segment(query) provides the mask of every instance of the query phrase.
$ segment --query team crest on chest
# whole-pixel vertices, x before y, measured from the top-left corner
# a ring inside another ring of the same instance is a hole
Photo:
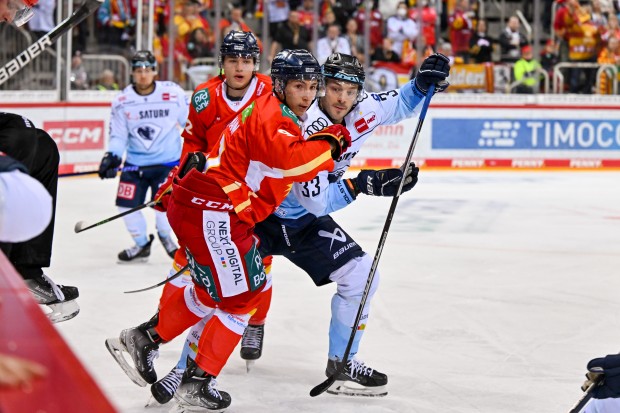
[[[155,124],[150,123],[146,123],[135,127],[132,132],[134,136],[138,137],[140,141],[146,148],[146,149],[150,149],[156,139],[159,135],[162,129],[161,127]]]

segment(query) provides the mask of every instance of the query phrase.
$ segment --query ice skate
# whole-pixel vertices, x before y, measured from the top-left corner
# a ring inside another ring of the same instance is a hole
[[[32,279],[26,279],[25,282],[39,304],[45,308],[46,315],[52,323],[56,323],[68,320],[73,318],[79,313],[80,309],[76,301],[79,296],[77,287],[59,285],[55,284],[50,278],[43,274],[42,276]]]
[[[248,325],[244,332],[241,343],[241,347],[240,354],[242,359],[246,360],[246,367],[248,373],[250,371],[255,361],[261,357],[264,337],[264,325]]]
[[[162,237],[162,236],[158,234],[158,237],[161,243],[164,247],[166,251],[167,254],[172,258],[174,258],[176,251],[177,253],[178,247],[174,241],[171,236],[166,237]]]
[[[111,354],[123,370],[134,383],[142,387],[157,382],[157,377],[153,363],[154,359],[158,357],[159,337],[154,337],[146,330],[150,327],[156,325],[149,322],[138,327],[124,330],[121,333],[119,338],[111,338],[106,340],[106,346]],[[133,362],[133,366],[128,362],[122,352],[127,353],[131,358]]]
[[[151,392],[155,400],[160,404],[166,404],[172,399],[181,382],[184,370],[175,367],[163,378],[151,385]]]
[[[174,395],[178,405],[175,411],[179,413],[186,412],[204,412],[205,409],[211,412],[223,412],[231,403],[231,396],[226,392],[220,391],[216,388],[217,382],[214,376],[208,375],[201,371],[193,360],[191,360],[182,378],[181,383]]]
[[[356,359],[348,360],[345,370],[337,377],[335,382],[326,392],[332,394],[354,396],[364,396],[377,397],[387,395],[387,384],[388,380],[386,375],[375,370],[367,366],[362,362]],[[329,359],[326,370],[326,374],[328,377],[336,373],[340,361],[337,359]]]
[[[155,237],[151,234],[149,236],[149,240],[146,245],[142,246],[135,245],[132,247],[124,250],[119,253],[118,256],[119,263],[131,263],[146,262],[150,255],[151,245]]]

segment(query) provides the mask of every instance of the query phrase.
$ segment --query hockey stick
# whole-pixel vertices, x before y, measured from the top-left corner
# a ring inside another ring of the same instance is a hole
[[[582,396],[572,408],[568,413],[579,413],[593,397],[593,392],[594,388],[602,384],[603,382],[604,376],[602,375],[599,377],[589,385]]]
[[[76,234],[94,227],[101,225],[137,211],[143,209],[147,207],[152,207],[158,203],[155,201],[151,201],[143,204],[111,217],[103,220],[91,225],[84,227],[85,224],[84,221],[78,221],[75,225],[74,230]]]
[[[30,61],[34,59],[50,46],[61,36],[70,30],[75,26],[81,22],[91,14],[102,4],[103,0],[85,0],[83,4],[70,16],[59,24],[49,32],[32,44],[21,53],[4,65],[0,70],[0,85],[4,84],[10,78],[26,66]]]
[[[175,162],[171,162],[163,164],[143,166],[135,166],[135,165],[116,168],[117,172],[126,172],[141,171],[156,168],[162,166],[169,166],[173,167],[179,164],[176,160]],[[100,172],[97,169],[92,171],[88,171],[68,173],[58,175],[59,178],[66,177],[80,176],[84,175],[97,174]]]
[[[355,320],[353,324],[351,335],[344,353],[343,360],[339,362],[335,373],[330,376],[323,382],[313,388],[310,392],[310,397],[315,397],[323,393],[335,382],[337,378],[344,370],[347,364],[355,336],[370,289],[387,236],[396,207],[404,185],[405,180],[403,176],[400,182],[398,189],[392,200],[390,208],[383,228],[382,233],[375,255],[368,277]],[[411,160],[430,102],[435,90],[435,85],[431,84],[429,88],[420,114],[418,123],[404,163],[406,169]]]
[[[188,264],[183,267],[176,273],[172,276],[167,278],[167,279],[149,287],[144,288],[136,290],[126,291],[123,293],[127,294],[136,293],[145,291],[153,289],[163,285],[175,279],[180,276],[189,268],[189,264]]]

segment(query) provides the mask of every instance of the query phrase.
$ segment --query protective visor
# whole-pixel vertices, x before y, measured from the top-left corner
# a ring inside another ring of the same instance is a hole
[[[7,6],[10,12],[15,14],[14,15],[12,22],[15,26],[19,27],[25,24],[34,16],[34,12],[33,8],[37,1],[35,0],[8,0]]]

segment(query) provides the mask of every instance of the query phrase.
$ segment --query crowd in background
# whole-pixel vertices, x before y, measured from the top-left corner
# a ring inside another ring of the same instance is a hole
[[[510,65],[514,80],[523,82],[514,90],[518,93],[535,93],[542,69],[551,75],[554,65],[560,62],[620,65],[620,27],[618,23],[620,0],[543,0],[542,32],[544,37],[540,55],[534,55],[531,42],[516,15],[507,16],[506,26],[490,30],[488,22],[481,18],[479,0],[421,0],[421,9],[416,1],[374,0],[372,10],[365,10],[366,0],[319,0],[317,16],[313,0],[244,0],[239,3],[224,1],[222,18],[214,17],[214,0],[178,0],[171,11],[169,2],[157,0],[155,4],[155,27],[153,51],[162,67],[173,49],[174,70],[173,79],[182,83],[186,80],[183,69],[204,58],[215,58],[215,29],[221,38],[230,30],[252,31],[261,36],[262,19],[267,15],[270,49],[261,51],[268,64],[278,51],[284,48],[303,48],[311,50],[321,63],[334,51],[352,54],[364,61],[364,24],[369,23],[370,66],[386,61],[414,75],[417,63],[434,51],[444,53],[456,64],[498,63]],[[93,48],[97,53],[130,54],[135,37],[137,0],[105,0],[95,15],[95,33],[90,33],[86,22],[74,30],[73,39],[75,81],[71,88],[86,89],[116,90],[119,86],[109,72],[88,74],[80,70],[80,53],[90,53]],[[566,70],[566,93],[609,93],[613,74],[606,74],[600,83],[600,90],[595,90],[597,67],[575,68]],[[38,37],[54,26],[54,0],[39,0],[39,11],[30,23],[30,30]],[[521,6],[528,21],[532,16],[532,1],[523,1]],[[172,48],[169,44],[170,23],[176,38]],[[315,24],[318,28],[315,50],[313,38]]]

